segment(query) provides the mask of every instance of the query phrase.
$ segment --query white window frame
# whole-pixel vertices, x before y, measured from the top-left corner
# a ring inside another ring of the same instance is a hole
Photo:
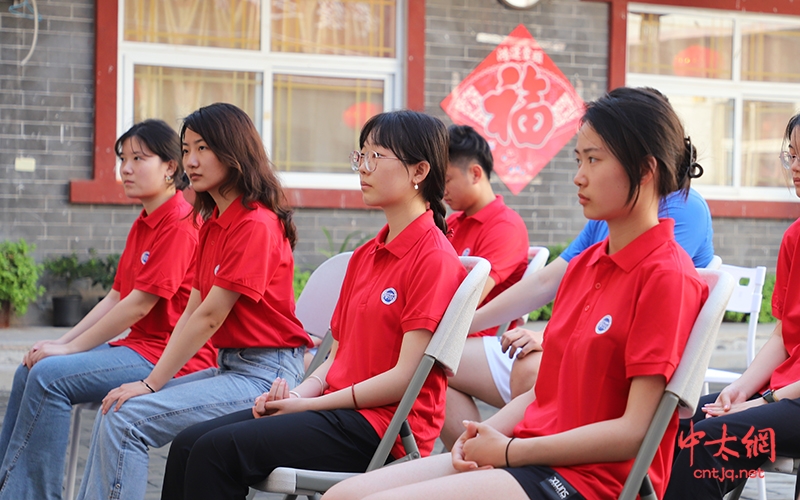
[[[648,86],[656,88],[668,96],[703,96],[715,98],[728,98],[734,102],[732,160],[732,186],[694,184],[693,187],[707,199],[773,201],[800,201],[792,189],[784,187],[753,187],[741,186],[742,153],[743,101],[797,102],[800,95],[800,84],[745,81],[741,79],[741,21],[756,20],[785,24],[800,27],[800,17],[781,15],[757,14],[684,7],[663,6],[647,4],[629,3],[628,11],[659,14],[704,15],[733,20],[732,61],[732,78],[728,80],[669,76],[628,72],[626,55],[626,86]],[[781,147],[781,143],[775,143],[776,160]],[[794,113],[800,112],[797,108]]]
[[[259,126],[264,144],[269,153],[272,149],[272,118],[273,75],[278,74],[382,80],[384,85],[383,110],[401,109],[404,105],[405,62],[406,0],[396,0],[396,58],[270,52],[270,2],[263,1],[261,11],[261,49],[252,50],[202,47],[125,41],[124,36],[125,0],[119,0],[118,6],[117,97],[117,137],[133,124],[134,110],[134,65],[147,65],[211,70],[256,72],[261,75],[263,92],[260,100],[262,115]],[[278,171],[283,187],[306,189],[327,189],[360,190],[358,177],[349,173],[287,172]],[[341,159],[346,159],[350,151],[341,151]]]

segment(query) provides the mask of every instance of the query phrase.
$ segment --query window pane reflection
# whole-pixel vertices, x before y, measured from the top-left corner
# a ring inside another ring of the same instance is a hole
[[[729,99],[692,96],[669,96],[670,101],[683,122],[687,135],[690,136],[698,154],[698,161],[704,169],[704,175],[692,181],[693,184],[708,185],[732,185],[733,161],[733,117],[734,101]]]

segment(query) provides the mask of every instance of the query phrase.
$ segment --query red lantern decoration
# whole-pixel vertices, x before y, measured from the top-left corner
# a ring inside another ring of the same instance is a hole
[[[344,124],[353,129],[360,129],[366,122],[371,117],[382,112],[382,107],[383,106],[369,102],[363,101],[352,105],[343,112],[342,117]]]
[[[691,45],[676,54],[673,60],[673,71],[676,76],[689,77],[715,77],[719,68],[720,58],[719,53],[712,49],[698,45]]]

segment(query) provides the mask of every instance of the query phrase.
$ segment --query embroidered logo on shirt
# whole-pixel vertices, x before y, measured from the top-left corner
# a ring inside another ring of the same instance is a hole
[[[389,305],[395,302],[397,298],[397,291],[393,288],[386,288],[381,294],[381,300],[384,304]]]
[[[145,251],[141,256],[141,258],[140,259],[142,264],[146,264],[147,260],[148,261],[150,254],[150,252],[149,251]]]
[[[612,324],[612,319],[611,315],[607,315],[600,319],[595,328],[595,334],[603,334],[609,329]]]
[[[462,253],[462,256],[469,256],[471,252],[470,248],[465,248]]]
[[[217,265],[214,270],[214,275],[217,275],[218,271],[219,271],[220,265]]]

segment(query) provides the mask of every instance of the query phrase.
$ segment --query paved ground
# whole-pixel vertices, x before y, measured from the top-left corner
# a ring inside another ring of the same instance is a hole
[[[48,327],[27,327],[0,330],[0,414],[4,416],[14,370],[19,363],[25,351],[37,340],[55,338],[62,334],[67,329]],[[712,357],[711,366],[715,368],[735,370],[741,371],[744,367],[744,352],[746,340],[746,325],[723,323],[715,352]],[[160,489],[163,478],[163,469],[169,446],[150,451],[150,468],[146,500],[154,500],[160,498]],[[794,476],[782,474],[769,474],[767,478],[767,493],[770,500],[788,500],[792,498],[794,486]],[[83,468],[94,415],[83,415],[82,426],[78,481]],[[742,498],[752,500],[758,499],[756,481],[750,480]],[[771,331],[771,325],[759,325],[757,347],[765,342]],[[272,500],[282,498],[278,495],[268,495],[260,492],[255,498]],[[481,409],[486,417],[496,410],[484,404]],[[529,326],[534,329],[543,327],[542,323],[533,323]]]

